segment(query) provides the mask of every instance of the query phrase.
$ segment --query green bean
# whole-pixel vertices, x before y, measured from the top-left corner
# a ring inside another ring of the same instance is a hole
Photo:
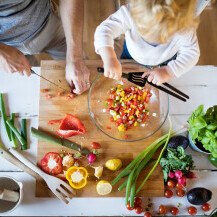
[[[22,119],[21,122],[21,134],[22,136],[26,141],[25,145],[23,145],[21,146],[21,150],[26,150],[27,148],[27,126],[26,119]]]
[[[10,120],[7,120],[6,122],[9,127],[14,133],[18,139],[20,141],[21,145],[25,146],[26,145],[26,141],[21,135],[18,131],[14,126]]]
[[[11,139],[14,145],[14,148],[17,148],[18,147],[17,144],[16,138],[14,133],[11,129],[10,132]],[[13,125],[14,125],[15,119],[15,113],[11,113],[11,119],[10,120]]]
[[[1,114],[3,122],[7,135],[9,139],[9,141],[11,141],[10,130],[7,124],[6,123],[7,119],[4,103],[3,95],[1,92],[0,96],[0,100]]]

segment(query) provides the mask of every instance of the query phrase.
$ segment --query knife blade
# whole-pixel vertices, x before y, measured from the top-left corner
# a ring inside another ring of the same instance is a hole
[[[31,68],[31,73],[38,76],[39,77],[54,85],[63,90],[69,92],[71,92],[71,90],[68,90],[61,87],[55,83],[42,76],[38,74],[33,70]]]

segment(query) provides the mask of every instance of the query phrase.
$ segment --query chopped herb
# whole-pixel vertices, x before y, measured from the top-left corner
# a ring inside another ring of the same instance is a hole
[[[102,104],[107,107],[109,105],[106,103]]]
[[[149,210],[149,208],[144,209],[148,212]]]
[[[61,153],[60,155],[63,159],[64,156],[65,155]]]

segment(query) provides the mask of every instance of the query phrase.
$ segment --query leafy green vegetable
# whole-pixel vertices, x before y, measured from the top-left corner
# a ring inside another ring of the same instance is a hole
[[[164,156],[160,161],[160,164],[162,167],[163,168],[164,180],[167,181],[170,170],[171,171],[176,172],[174,171],[178,170],[182,171],[183,174],[187,174],[189,170],[193,169],[193,161],[191,155],[186,155],[184,149],[180,146],[178,146],[177,149],[169,148],[167,148],[167,151]]]
[[[188,130],[191,136],[192,141],[196,144],[197,141],[202,143],[203,147],[210,152],[211,152],[214,157],[217,157],[217,105],[214,105],[214,106],[207,109],[206,114],[204,111],[204,106],[200,105],[192,114],[190,118],[188,120],[188,124],[189,122],[190,126]]]

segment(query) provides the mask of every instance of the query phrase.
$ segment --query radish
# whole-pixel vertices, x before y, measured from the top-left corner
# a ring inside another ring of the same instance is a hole
[[[189,171],[186,176],[188,178],[197,178],[196,174],[193,172]]]
[[[174,172],[169,172],[169,176],[170,178],[174,178],[175,176]]]
[[[175,175],[178,179],[182,177],[182,172],[180,170],[176,170],[175,173]]]
[[[186,180],[187,182],[186,176],[182,176],[181,178],[178,178],[178,182],[180,185],[185,186],[186,184]]]
[[[89,163],[93,163],[96,159],[96,155],[92,153],[88,156],[88,159]]]

